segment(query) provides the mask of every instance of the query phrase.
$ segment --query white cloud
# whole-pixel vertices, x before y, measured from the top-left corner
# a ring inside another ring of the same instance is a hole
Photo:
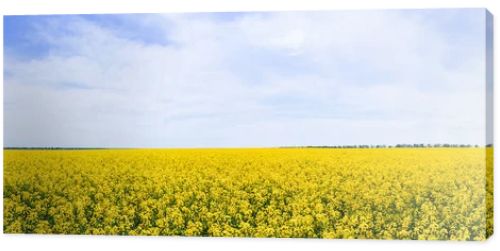
[[[7,146],[59,146],[184,147],[310,145],[401,143],[484,143],[484,57],[481,53],[482,38],[468,38],[468,44],[462,46],[437,27],[439,23],[415,12],[369,11],[365,12],[315,12],[265,13],[246,15],[231,21],[219,21],[211,15],[146,15],[133,20],[162,28],[169,43],[155,44],[121,36],[119,31],[82,18],[71,18],[63,23],[54,22],[39,29],[37,34],[52,46],[49,56],[27,60],[9,54],[4,61],[8,77],[5,81],[5,141]],[[72,28],[72,33],[58,34],[61,24]],[[479,25],[473,29],[485,29]]]

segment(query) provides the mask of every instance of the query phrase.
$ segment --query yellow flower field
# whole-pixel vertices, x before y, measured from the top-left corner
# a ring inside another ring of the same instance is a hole
[[[265,149],[172,149],[96,150],[4,150],[4,233],[108,234],[129,235],[156,235],[341,238],[485,240],[493,231],[493,219],[492,148],[413,148],[357,149],[269,148]]]

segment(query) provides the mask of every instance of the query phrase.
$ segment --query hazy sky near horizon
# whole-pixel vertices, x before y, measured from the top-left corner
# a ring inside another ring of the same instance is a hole
[[[485,24],[485,9],[427,10],[212,13],[83,15],[4,16],[4,146],[15,147],[233,147],[311,145],[425,143],[448,143],[485,144]]]

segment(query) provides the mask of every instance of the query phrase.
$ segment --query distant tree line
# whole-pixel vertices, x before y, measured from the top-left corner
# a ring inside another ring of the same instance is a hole
[[[290,147],[293,148],[478,148],[479,146],[480,145],[462,144],[405,144],[387,145],[383,144],[371,145],[362,144],[364,145],[334,145],[328,146],[330,145],[312,146],[304,146]],[[486,147],[492,147],[492,144],[487,144]]]
[[[463,144],[405,144],[387,145],[383,144],[371,145],[363,144],[361,145],[321,145],[313,146],[315,145],[307,146],[284,146],[279,148],[476,148],[480,147],[479,145]],[[4,147],[5,150],[88,150],[111,149],[109,148],[85,147]],[[492,147],[492,144],[487,144],[486,147]],[[128,148],[112,148],[115,149],[130,149]]]

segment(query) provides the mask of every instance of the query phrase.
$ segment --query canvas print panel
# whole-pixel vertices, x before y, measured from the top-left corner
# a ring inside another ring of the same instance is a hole
[[[492,16],[485,9],[441,9],[437,10],[399,10],[149,14],[4,16],[4,202],[3,232],[8,233],[249,237],[445,240],[486,240],[493,232],[493,127]]]

